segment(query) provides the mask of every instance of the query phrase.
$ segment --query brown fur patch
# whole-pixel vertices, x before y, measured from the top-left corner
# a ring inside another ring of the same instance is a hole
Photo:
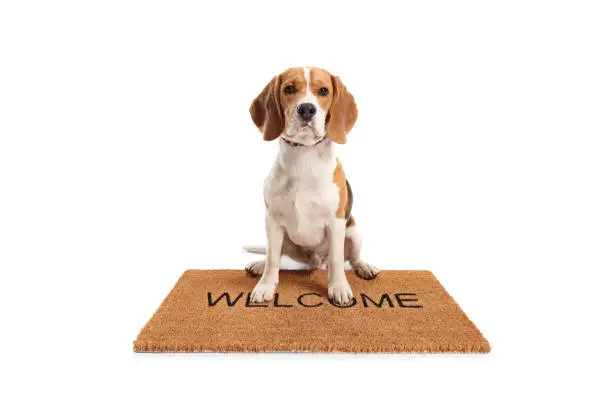
[[[310,89],[313,94],[317,99],[320,106],[328,113],[332,105],[333,97],[334,93],[332,76],[327,71],[320,68],[310,68]],[[321,96],[318,91],[322,88],[328,88],[328,94],[325,96]]]
[[[327,131],[330,138],[335,142],[339,144],[345,144],[347,135],[357,121],[358,112],[354,98],[350,92],[346,88],[339,77],[332,77],[333,87],[333,101],[327,115]]]
[[[333,182],[338,186],[339,190],[339,197],[340,195],[339,204],[336,213],[336,218],[345,218],[346,214],[346,206],[348,199],[348,192],[346,178],[340,161],[336,158],[337,165],[333,174]]]
[[[353,216],[350,216],[348,220],[347,219],[347,223],[346,226],[348,227],[352,227],[356,225],[356,223]]]
[[[289,68],[281,74],[281,78],[280,93],[279,97],[281,108],[285,116],[285,120],[286,122],[293,116],[297,103],[303,96],[306,92],[306,80],[304,76],[304,69],[300,67],[301,68]],[[296,92],[292,94],[285,93],[284,90],[288,85],[292,85],[296,88]]]
[[[285,130],[286,124],[286,119],[291,117],[298,100],[306,93],[306,81],[303,68],[290,68],[275,77],[267,84],[259,95],[253,101],[250,108],[250,113],[253,121],[258,128],[263,134],[265,140],[270,141],[276,139]],[[284,90],[289,84],[295,86],[296,92],[292,94],[285,93]]]
[[[269,141],[276,139],[282,132],[285,126],[285,122],[283,113],[279,104],[279,86],[280,76],[276,76],[268,83],[257,97],[253,101],[250,107],[250,112],[252,120],[264,136],[264,140]]]
[[[345,208],[345,217],[347,221],[347,226],[351,221],[354,226],[354,220],[352,215],[353,195],[351,186],[347,179],[346,183],[347,187],[347,202]]]

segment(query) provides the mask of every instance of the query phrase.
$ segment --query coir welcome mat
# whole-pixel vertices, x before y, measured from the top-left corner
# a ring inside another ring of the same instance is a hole
[[[249,295],[258,279],[238,270],[188,270],[181,277],[157,311],[141,331],[134,343],[134,351],[141,352],[257,351],[368,352],[466,352],[485,353],[491,351],[488,342],[439,283],[432,273],[427,271],[384,271],[374,280],[362,280],[351,271],[346,271],[355,299],[349,305],[341,307],[327,300],[327,272],[322,270],[308,271],[281,271],[279,284],[274,300],[263,304],[249,303]]]

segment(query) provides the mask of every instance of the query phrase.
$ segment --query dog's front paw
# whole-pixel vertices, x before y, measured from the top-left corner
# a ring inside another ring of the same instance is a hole
[[[260,280],[255,287],[252,292],[250,296],[250,301],[254,303],[261,303],[265,301],[269,301],[273,299],[276,287],[276,284],[272,283],[264,283]]]
[[[377,277],[380,271],[378,268],[361,260],[358,260],[351,265],[358,276],[364,279],[369,280],[373,279]]]
[[[330,282],[328,285],[328,296],[331,301],[337,304],[342,305],[346,305],[350,303],[354,298],[350,286],[346,280],[338,282]]]

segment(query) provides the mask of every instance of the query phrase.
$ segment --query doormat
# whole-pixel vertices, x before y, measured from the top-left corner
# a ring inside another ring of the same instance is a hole
[[[489,343],[429,271],[382,271],[375,280],[364,280],[347,270],[347,277],[355,297],[349,305],[340,306],[330,302],[327,297],[327,272],[322,270],[306,271],[284,270],[280,272],[280,282],[273,300],[262,304],[250,303],[249,296],[258,279],[241,270],[188,270],[183,274],[157,311],[141,331],[134,343],[135,352],[331,352],[376,353],[486,353],[490,351]]]

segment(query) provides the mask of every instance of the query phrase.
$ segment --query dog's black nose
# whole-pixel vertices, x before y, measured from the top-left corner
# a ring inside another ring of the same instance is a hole
[[[301,103],[297,108],[298,115],[304,120],[307,121],[311,119],[316,113],[316,107],[311,103]]]

